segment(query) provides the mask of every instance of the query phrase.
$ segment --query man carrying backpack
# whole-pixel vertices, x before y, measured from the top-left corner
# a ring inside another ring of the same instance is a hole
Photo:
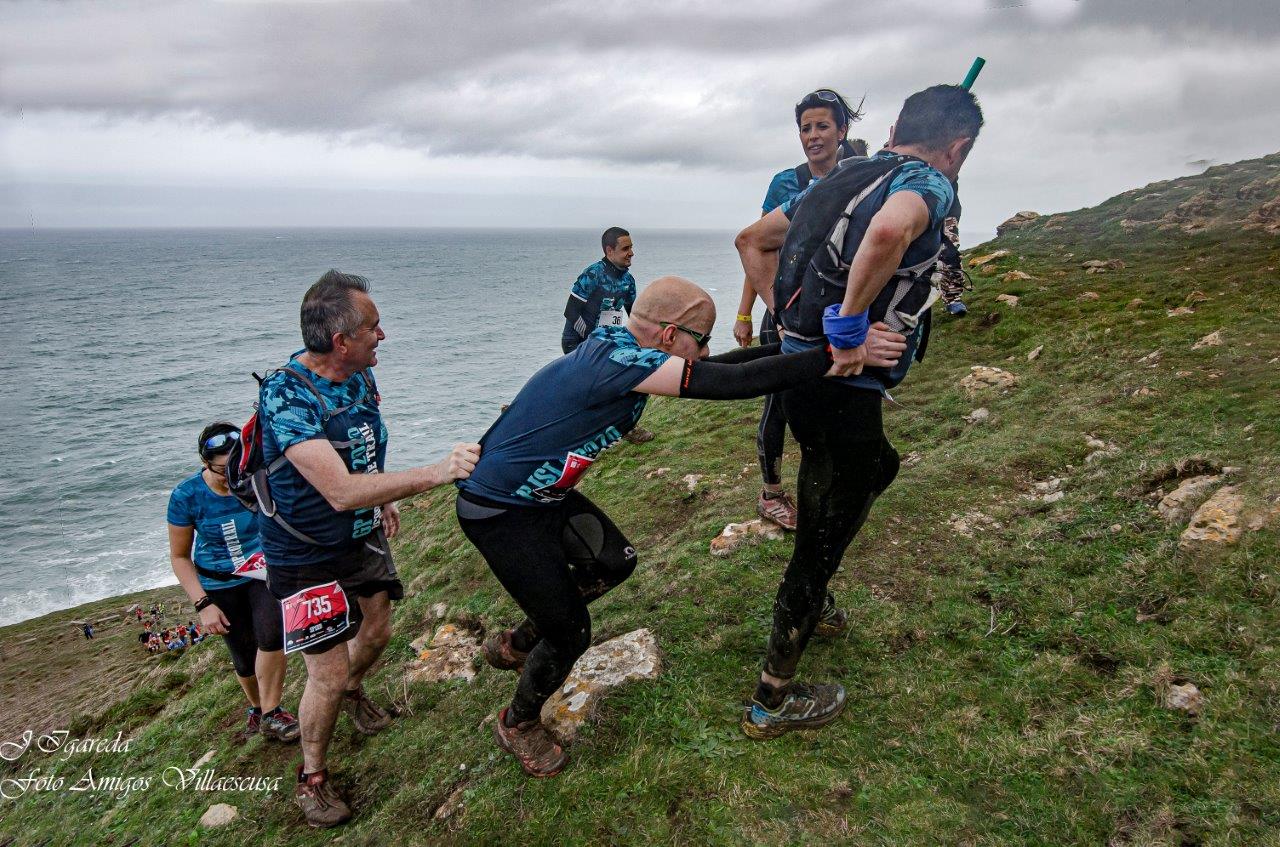
[[[388,435],[379,410],[380,398],[372,374],[378,343],[386,337],[366,279],[330,270],[305,294],[300,312],[304,348],[263,382],[258,411],[263,463],[267,469],[271,510],[260,510],[258,523],[266,564],[268,588],[282,606],[286,652],[302,651],[308,676],[299,710],[303,754],[294,795],[310,826],[335,826],[350,818],[350,809],[328,778],[326,754],[339,711],[348,712],[358,732],[372,735],[389,725],[392,716],[364,693],[361,680],[390,640],[390,602],[404,596],[386,540],[399,530],[396,500],[468,476],[479,457],[478,444],[459,444],[439,463],[397,472],[383,472]]]
[[[800,385],[783,393],[784,412],[802,453],[798,484],[799,515],[794,552],[776,596],[773,625],[763,670],[741,724],[745,735],[768,739],[792,730],[819,727],[836,719],[846,702],[842,685],[811,685],[794,681],[797,665],[824,608],[835,604],[826,587],[877,496],[894,480],[899,457],[883,433],[881,395],[900,381],[927,339],[929,309],[939,294],[929,280],[941,249],[944,219],[954,200],[953,184],[983,124],[981,110],[972,93],[958,85],[938,85],[912,95],[906,100],[884,150],[867,159],[842,165],[794,201],[786,203],[739,234],[736,242],[748,277],[782,324],[784,353],[829,344],[832,348],[834,379]],[[868,358],[891,359],[891,350],[900,356],[891,367],[865,367]]]

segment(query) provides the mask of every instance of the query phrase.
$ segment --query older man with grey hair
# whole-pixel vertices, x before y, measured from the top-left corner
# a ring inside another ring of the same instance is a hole
[[[395,500],[469,476],[479,457],[479,444],[458,444],[437,464],[396,472],[384,472],[388,435],[381,418],[378,392],[372,371],[384,333],[365,278],[330,270],[305,293],[301,309],[301,327],[305,347],[264,381],[258,405],[269,488],[259,519],[269,590],[281,602],[286,652],[302,651],[308,675],[299,710],[303,755],[294,796],[311,826],[335,826],[350,818],[350,809],[328,778],[326,753],[340,710],[348,713],[357,731],[372,735],[389,725],[392,716],[364,693],[361,681],[390,639],[390,602],[404,596],[387,543],[400,527]]]

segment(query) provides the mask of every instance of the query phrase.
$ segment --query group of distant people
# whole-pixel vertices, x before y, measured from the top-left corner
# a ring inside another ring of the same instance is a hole
[[[203,641],[206,636],[193,621],[189,620],[185,623],[171,628],[152,628],[158,625],[148,621],[138,635],[138,642],[151,654],[179,651]]]
[[[373,370],[385,334],[367,279],[330,270],[304,294],[300,316],[303,347],[261,383],[255,427],[213,423],[196,440],[202,468],[173,490],[168,515],[172,568],[198,612],[200,631],[223,636],[250,708],[249,727],[277,740],[303,742],[293,797],[311,826],[336,826],[352,814],[328,772],[328,748],[340,712],[363,734],[385,730],[394,716],[365,692],[362,681],[391,638],[391,603],[405,594],[388,543],[400,529],[399,500],[451,482],[457,486],[457,523],[525,616],[512,628],[491,630],[482,652],[489,665],[519,674],[513,696],[494,721],[495,742],[531,776],[552,777],[565,766],[569,755],[539,719],[542,708],[592,641],[591,603],[631,576],[639,556],[619,525],[576,487],[601,452],[636,430],[650,395],[716,400],[768,397],[758,440],[764,488],[757,506],[766,517],[795,530],[795,548],[774,600],[772,634],[740,728],[753,739],[820,727],[836,719],[847,701],[843,686],[798,681],[797,667],[811,636],[839,633],[849,622],[827,587],[847,547],[898,470],[898,455],[883,433],[880,403],[926,346],[931,308],[948,276],[948,220],[959,212],[955,180],[982,126],[982,111],[968,89],[941,84],[908,97],[883,149],[869,156],[846,139],[857,112],[829,88],[810,93],[795,108],[807,163],[774,176],[760,217],[735,239],[746,277],[731,352],[709,356],[716,309],[709,294],[691,281],[669,275],[638,291],[629,270],[634,250],[629,232],[611,227],[602,237],[603,258],[580,274],[566,305],[561,355],[536,372],[477,443],[459,443],[434,465],[386,471],[388,438]],[[228,488],[227,462],[232,457],[257,456],[256,515]],[[280,705],[287,652],[302,652],[308,676],[296,718]],[[795,500],[781,491],[781,437],[788,425],[802,450]],[[758,296],[768,309],[759,345],[752,346],[751,308]]]

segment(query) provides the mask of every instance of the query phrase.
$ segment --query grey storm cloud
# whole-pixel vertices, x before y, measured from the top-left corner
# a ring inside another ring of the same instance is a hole
[[[176,115],[276,132],[377,140],[448,156],[507,154],[534,158],[721,168],[774,163],[796,145],[777,131],[790,121],[790,106],[806,89],[831,84],[855,99],[868,92],[868,121],[853,131],[879,144],[904,95],[933,83],[959,80],[976,52],[990,61],[978,89],[989,114],[1050,122],[1061,136],[1143,134],[1160,122],[1167,131],[1170,104],[1185,116],[1222,114],[1225,91],[1248,91],[1257,109],[1280,110],[1277,88],[1239,62],[1218,62],[1217,56],[1276,55],[1280,26],[1273,0],[1246,2],[1011,0],[959,0],[945,5],[914,0],[782,4],[751,0],[732,4],[657,2],[628,4],[475,2],[10,3],[0,9],[0,96],[9,110],[77,112],[108,119]],[[1141,77],[1144,65],[1165,76],[1153,90]]]

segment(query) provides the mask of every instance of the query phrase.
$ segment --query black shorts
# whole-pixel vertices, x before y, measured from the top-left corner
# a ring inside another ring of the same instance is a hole
[[[299,592],[317,586],[336,581],[349,599],[348,628],[343,632],[316,644],[302,649],[303,653],[314,654],[327,652],[332,647],[350,640],[358,633],[363,616],[358,601],[350,598],[371,597],[386,591],[391,601],[403,599],[404,589],[395,569],[388,542],[380,531],[377,538],[348,553],[322,563],[297,566],[267,566],[267,587],[277,601],[282,601]]]
[[[207,589],[206,594],[224,615],[229,623],[228,631],[223,637],[230,654],[238,676],[251,677],[255,675],[256,651],[270,652],[283,650],[283,628],[280,606],[262,581],[254,579],[248,582],[226,588]]]

